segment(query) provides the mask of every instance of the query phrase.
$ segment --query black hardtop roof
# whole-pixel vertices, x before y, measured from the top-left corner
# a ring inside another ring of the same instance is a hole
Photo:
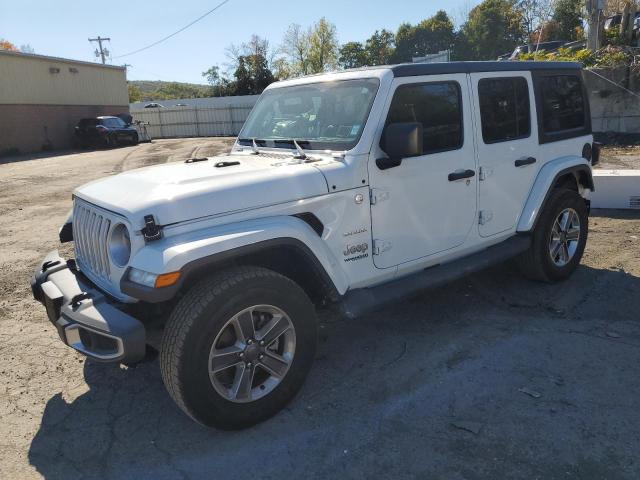
[[[576,62],[534,61],[459,61],[455,62],[427,63],[411,63],[389,66],[395,77],[408,77],[412,76],[444,74],[486,72],[535,71],[570,70],[578,70],[582,69],[582,64]]]

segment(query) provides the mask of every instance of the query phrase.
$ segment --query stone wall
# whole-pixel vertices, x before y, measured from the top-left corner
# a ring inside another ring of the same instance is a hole
[[[620,68],[618,69],[607,69],[585,70],[584,76],[586,86],[590,99],[593,132],[623,133],[628,134],[640,134],[640,75],[629,68]]]

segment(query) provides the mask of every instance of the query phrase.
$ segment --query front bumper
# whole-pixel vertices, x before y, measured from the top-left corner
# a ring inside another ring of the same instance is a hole
[[[120,310],[100,291],[78,272],[73,261],[68,262],[59,256],[58,251],[51,251],[37,267],[31,280],[33,297],[45,306],[49,320],[53,323],[64,343],[91,358],[101,362],[134,363],[143,359],[146,351],[145,326],[137,319]]]

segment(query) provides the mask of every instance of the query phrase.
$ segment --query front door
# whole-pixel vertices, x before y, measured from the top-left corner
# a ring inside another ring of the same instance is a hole
[[[535,118],[535,104],[530,72],[471,73],[471,80],[474,91],[475,110],[478,121],[476,132],[479,169],[479,232],[481,236],[486,237],[514,230],[543,159],[538,157],[538,134],[536,122],[531,120]]]
[[[477,179],[468,80],[467,74],[396,78],[387,102],[385,126],[391,123],[417,122],[423,125],[423,146],[421,155],[403,159],[399,166],[382,170],[376,165],[376,159],[385,155],[383,145],[373,147],[369,164],[369,173],[372,190],[372,230],[374,241],[374,265],[379,268],[391,267],[451,249],[464,243],[476,221]]]

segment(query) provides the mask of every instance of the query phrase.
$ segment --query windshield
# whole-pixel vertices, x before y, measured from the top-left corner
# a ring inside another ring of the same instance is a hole
[[[303,148],[314,150],[349,150],[357,144],[365,124],[379,85],[378,79],[351,80],[325,82],[288,87],[276,88],[265,91],[253,109],[239,136],[239,143],[243,145],[252,145],[253,139],[260,146],[292,149],[292,140],[296,140]]]

